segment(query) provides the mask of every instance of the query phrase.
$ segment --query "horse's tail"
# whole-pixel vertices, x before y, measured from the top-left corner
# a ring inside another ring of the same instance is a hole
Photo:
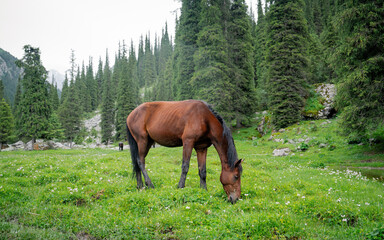
[[[141,172],[138,162],[139,160],[139,155],[138,146],[136,141],[133,137],[128,126],[129,125],[126,125],[127,129],[127,137],[130,148],[131,156],[133,171],[133,177],[135,177],[142,173]]]

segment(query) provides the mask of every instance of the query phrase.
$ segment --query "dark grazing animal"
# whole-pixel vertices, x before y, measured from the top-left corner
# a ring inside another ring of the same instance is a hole
[[[147,186],[153,188],[153,185],[145,168],[145,158],[149,150],[154,142],[167,147],[174,147],[183,146],[183,153],[182,170],[180,180],[178,184],[179,189],[185,187],[185,182],[189,167],[190,159],[193,147],[196,150],[197,156],[200,180],[200,186],[206,189],[206,164],[207,148],[213,145],[217,151],[221,161],[222,169],[220,179],[221,182],[230,202],[235,203],[239,198],[241,194],[241,186],[242,160],[238,158],[233,139],[230,130],[225,124],[222,118],[205,102],[194,100],[186,100],[188,101],[165,102],[153,102],[143,103],[131,112],[127,118],[127,126],[128,140],[130,147],[134,175],[137,180],[137,188],[143,188],[142,173]]]

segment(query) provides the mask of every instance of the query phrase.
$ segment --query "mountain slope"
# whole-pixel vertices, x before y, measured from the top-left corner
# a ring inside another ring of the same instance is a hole
[[[18,59],[16,58],[6,51],[0,48],[0,78],[3,82],[4,88],[4,92],[5,98],[9,100],[11,102],[13,102],[16,90],[18,79],[21,72],[21,69],[16,66],[15,61]]]

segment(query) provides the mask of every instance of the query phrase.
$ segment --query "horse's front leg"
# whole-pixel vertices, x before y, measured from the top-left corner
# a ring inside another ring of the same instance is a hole
[[[204,189],[207,189],[206,182],[206,164],[207,148],[203,149],[195,149],[197,154],[198,165],[200,180],[200,187]]]
[[[180,180],[178,186],[178,188],[184,188],[185,186],[186,177],[189,169],[190,159],[193,147],[193,141],[183,141],[183,155],[182,170]]]

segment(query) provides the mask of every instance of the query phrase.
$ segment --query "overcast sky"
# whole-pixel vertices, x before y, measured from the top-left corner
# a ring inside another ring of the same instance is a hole
[[[83,60],[88,65],[89,55],[93,57],[95,69],[100,56],[104,62],[106,48],[108,48],[110,60],[113,61],[119,42],[124,40],[129,45],[132,39],[136,48],[141,35],[145,35],[150,31],[152,42],[156,32],[159,36],[167,21],[169,33],[174,37],[176,13],[180,14],[181,2],[178,0],[60,0],[0,0],[0,47],[20,59],[24,55],[23,46],[27,44],[40,48],[42,61],[47,70],[54,69],[63,74],[70,66],[69,62],[71,49],[75,50],[76,63],[81,64]]]

